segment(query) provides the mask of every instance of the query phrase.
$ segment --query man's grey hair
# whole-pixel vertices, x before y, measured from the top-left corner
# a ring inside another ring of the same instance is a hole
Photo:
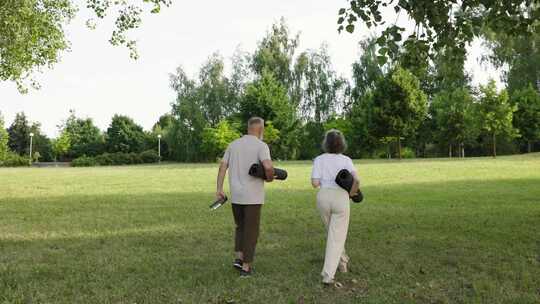
[[[248,128],[253,126],[256,125],[260,125],[264,126],[264,119],[263,119],[259,117],[251,117],[248,121]]]
[[[322,145],[323,151],[329,153],[340,154],[346,151],[347,145],[345,138],[341,131],[334,129],[326,131]]]

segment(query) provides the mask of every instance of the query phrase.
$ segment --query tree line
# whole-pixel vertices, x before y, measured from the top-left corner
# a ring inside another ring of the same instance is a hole
[[[505,75],[506,89],[498,90],[493,80],[480,87],[473,87],[464,67],[466,53],[449,48],[438,49],[434,56],[418,50],[418,45],[404,43],[399,49],[399,54],[380,61],[385,51],[379,44],[381,38],[369,38],[359,43],[360,56],[352,65],[352,78],[348,80],[337,74],[333,68],[327,45],[323,44],[319,49],[298,52],[300,36],[291,32],[283,19],[271,27],[252,53],[237,49],[231,59],[231,72],[225,73],[225,61],[219,53],[214,53],[203,63],[195,77],[190,77],[180,66],[170,76],[170,87],[177,94],[169,113],[162,115],[150,131],[145,131],[129,117],[115,114],[106,132],[99,131],[90,118],[78,118],[73,111],[60,127],[60,137],[50,140],[42,134],[38,123],[29,123],[22,112],[7,129],[7,148],[21,155],[28,155],[29,133],[34,133],[35,150],[41,160],[74,159],[83,156],[95,156],[105,153],[138,153],[150,149],[157,150],[158,134],[162,136],[160,151],[163,159],[187,162],[213,161],[221,156],[228,143],[237,138],[245,131],[245,123],[250,116],[260,116],[266,120],[265,140],[270,146],[274,157],[283,160],[310,159],[320,153],[320,142],[326,129],[337,128],[344,132],[349,142],[348,154],[354,158],[403,157],[478,156],[517,153],[538,149],[540,134],[540,82],[535,83],[540,70],[537,65],[527,66],[524,62],[536,63],[538,54],[523,45],[535,42],[517,36],[512,38],[486,29],[485,41],[492,51],[485,59],[511,67]]]

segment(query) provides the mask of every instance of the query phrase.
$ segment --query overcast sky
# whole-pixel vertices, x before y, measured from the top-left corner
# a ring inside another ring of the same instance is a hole
[[[229,65],[234,50],[239,46],[245,51],[252,52],[271,25],[282,17],[286,18],[292,32],[301,32],[299,51],[310,48],[318,48],[322,42],[328,43],[334,66],[339,74],[350,78],[352,62],[359,56],[357,42],[370,34],[366,28],[361,27],[353,34],[338,34],[336,30],[337,10],[348,1],[313,0],[235,1],[177,1],[171,7],[163,9],[159,14],[145,16],[142,26],[134,34],[138,41],[140,60],[132,61],[126,49],[111,46],[107,41],[113,28],[110,21],[99,22],[96,30],[90,30],[84,25],[89,15],[83,9],[67,28],[67,35],[72,44],[71,51],[63,54],[61,62],[38,77],[42,88],[24,95],[20,94],[13,83],[0,82],[0,110],[9,126],[17,112],[24,111],[31,121],[40,121],[44,132],[50,136],[56,136],[58,124],[66,118],[70,109],[74,109],[78,116],[93,118],[98,127],[105,130],[112,116],[116,113],[128,115],[146,129],[150,129],[160,115],[170,110],[170,104],[174,99],[174,92],[169,88],[168,74],[181,64],[189,75],[194,76],[202,63],[215,51],[219,51]],[[478,42],[471,46],[467,69],[473,73],[473,83],[485,83],[489,77],[499,78],[493,70],[478,63],[476,58],[483,51]]]

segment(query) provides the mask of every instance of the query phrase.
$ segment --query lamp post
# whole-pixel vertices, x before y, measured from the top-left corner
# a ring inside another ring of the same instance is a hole
[[[34,133],[31,132],[29,135],[30,135],[30,140],[29,155],[30,164],[32,164],[32,144]]]
[[[158,139],[158,157],[159,157],[158,161],[160,164],[161,160],[161,147],[160,142],[161,138],[161,134],[159,134],[157,135]]]

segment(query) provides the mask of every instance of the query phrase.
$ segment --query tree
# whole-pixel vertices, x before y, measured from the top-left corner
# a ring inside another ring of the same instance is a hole
[[[67,133],[70,139],[70,148],[66,156],[73,158],[77,158],[84,155],[89,156],[96,156],[104,152],[105,148],[105,142],[104,137],[100,129],[94,125],[92,118],[77,118],[74,110],[70,110],[70,114],[60,127],[61,131]]]
[[[27,118],[24,112],[16,113],[16,117],[8,129],[9,137],[9,141],[8,143],[10,150],[22,156],[27,156],[29,152],[30,138],[30,134],[31,132],[29,123]]]
[[[484,86],[480,86],[481,97],[479,103],[479,119],[483,130],[491,136],[492,142],[492,156],[496,158],[497,152],[496,137],[499,135],[506,135],[511,137],[515,137],[517,133],[512,124],[513,118],[513,114],[516,110],[516,107],[510,104],[508,94],[506,90],[502,90],[499,94],[497,90],[494,80],[490,80],[488,84]]]
[[[208,127],[203,130],[202,141],[202,151],[205,155],[207,160],[216,160],[217,158],[222,156],[225,150],[230,143],[241,136],[241,134],[231,126],[227,120],[222,120],[224,121],[219,122],[216,128]]]
[[[50,67],[60,60],[61,53],[69,49],[69,42],[66,37],[64,28],[74,17],[78,9],[74,0],[5,0],[0,2],[0,81],[14,81],[22,93],[27,92],[27,85],[26,81],[33,73],[38,72],[44,67]],[[92,11],[98,19],[103,19],[111,13],[116,13],[115,28],[109,41],[112,45],[124,45],[129,49],[131,58],[137,58],[136,42],[128,37],[128,32],[140,26],[143,9],[132,1],[120,1],[86,0],[86,7]],[[170,5],[171,0],[143,0],[141,3],[150,4],[152,13],[158,13],[161,7]],[[94,21],[90,19],[86,24],[91,28],[95,27]],[[37,88],[38,84],[31,79],[30,84]]]
[[[280,84],[289,92],[292,86],[294,76],[292,72],[293,61],[296,49],[298,47],[299,37],[298,33],[294,38],[290,38],[289,29],[284,18],[281,18],[279,24],[273,24],[271,29],[259,44],[253,56],[252,63],[252,68],[256,75],[260,77],[265,73],[271,73]]]
[[[511,96],[514,91],[527,88],[530,84],[536,87],[537,92],[540,93],[540,22],[536,17],[536,21],[529,25],[530,31],[519,33],[508,33],[499,31],[488,26],[484,27],[483,36],[485,39],[485,44],[491,49],[491,53],[483,57],[488,60],[498,68],[503,68],[503,78],[507,84],[507,90]],[[522,13],[528,15],[534,13],[534,9],[540,7],[540,3],[530,5],[532,6],[522,8]]]
[[[32,149],[33,153],[32,157],[34,161],[46,161],[44,162],[53,161],[54,157],[51,140],[42,132],[40,123],[34,122],[30,127],[30,132],[34,133],[32,144]]]
[[[374,38],[369,38],[359,42],[359,46],[361,54],[360,58],[352,64],[352,71],[353,87],[351,93],[353,101],[354,102],[361,99],[368,93],[373,91],[378,81],[384,76],[385,72],[381,66],[380,67],[377,61],[377,52],[376,54],[377,45]]]
[[[340,97],[343,101],[343,95],[341,91],[346,86],[346,80],[337,76],[332,67],[331,59],[328,53],[328,46],[324,43],[319,50],[309,50],[301,54],[305,59],[299,59],[300,62],[305,61],[303,68],[298,71],[303,79],[302,97],[300,104],[300,111],[305,120],[314,119],[315,123],[319,124],[336,115],[337,111],[344,106],[344,102],[339,102]]]
[[[70,147],[70,139],[69,134],[65,133],[67,132],[62,132],[59,137],[53,140],[52,143],[52,149],[54,154],[54,158],[55,162],[59,160],[69,151]]]
[[[261,78],[246,86],[246,92],[240,106],[240,117],[244,125],[250,117],[258,116],[264,119],[268,122],[272,122],[274,127],[279,131],[280,137],[275,143],[270,145],[276,157],[285,159],[294,158],[297,152],[298,144],[297,132],[299,131],[297,127],[299,123],[297,119],[295,110],[290,103],[286,88],[274,77],[272,73],[264,72]]]
[[[0,161],[4,160],[6,158],[7,154],[9,151],[8,143],[9,139],[9,135],[4,125],[4,119],[1,113],[0,114]]]
[[[439,140],[448,144],[449,150],[449,157],[453,156],[453,148],[456,144],[459,149],[459,153],[464,158],[464,144],[475,140],[478,135],[477,120],[473,98],[467,88],[458,88],[453,90],[442,91],[435,96],[431,106],[436,128],[436,132],[439,136]]]
[[[349,143],[349,153],[356,158],[366,154],[371,155],[377,149],[378,141],[373,120],[374,116],[373,101],[373,93],[377,85],[387,72],[387,66],[379,66],[377,59],[377,46],[374,38],[369,38],[360,42],[359,45],[361,55],[357,61],[352,64],[352,76],[353,84],[350,95],[351,99],[350,104],[345,107],[345,115],[351,122],[351,134],[348,139]]]
[[[218,53],[214,53],[202,66],[199,73],[199,80],[198,93],[203,114],[212,127],[217,126],[220,121],[234,113],[237,107],[233,98],[229,94],[229,81],[224,74],[224,65],[223,60]]]
[[[130,153],[132,152],[139,153],[145,150],[145,140],[146,136],[142,127],[138,125],[130,118],[126,116],[116,114],[113,117],[111,123],[106,132],[106,146],[108,152],[119,152]]]
[[[172,107],[172,114],[174,118],[172,125],[165,134],[172,158],[179,161],[200,161],[204,160],[200,152],[202,137],[202,133],[207,124],[204,114],[202,112],[196,83],[188,77],[182,68],[178,67],[175,74],[170,74],[170,86],[176,93],[176,100]]]
[[[517,107],[517,111],[514,113],[513,120],[514,127],[519,130],[520,135],[527,143],[527,149],[528,153],[532,153],[532,142],[540,139],[540,94],[530,85],[526,88],[515,91],[512,97],[512,103]]]
[[[424,92],[420,89],[420,85],[418,79],[408,71],[398,67],[391,72],[379,81],[376,89],[373,95],[374,117],[374,124],[379,138],[388,137],[396,137],[398,142],[398,155],[401,159],[401,140],[402,136],[411,135],[418,127],[427,114],[427,98]]]
[[[406,29],[394,23],[387,24],[388,18],[383,19],[382,12],[386,7],[393,8],[397,16],[396,20],[401,16],[414,22],[414,30],[406,39],[404,44],[410,43],[419,52],[431,55],[438,50],[446,48],[465,50],[467,44],[482,34],[482,29],[487,26],[497,32],[503,32],[509,35],[521,33],[532,33],[539,30],[530,26],[540,17],[540,6],[534,4],[538,1],[522,0],[494,1],[483,1],[479,0],[465,1],[452,0],[448,1],[414,0],[349,0],[349,7],[339,9],[338,26],[339,31],[345,30],[351,33],[355,31],[355,26],[360,19],[368,28],[377,28],[386,27],[377,38],[377,42],[381,48],[379,52],[380,63],[384,63],[389,58],[396,58],[400,51],[399,44],[403,39]],[[531,8],[524,12],[523,7]]]

